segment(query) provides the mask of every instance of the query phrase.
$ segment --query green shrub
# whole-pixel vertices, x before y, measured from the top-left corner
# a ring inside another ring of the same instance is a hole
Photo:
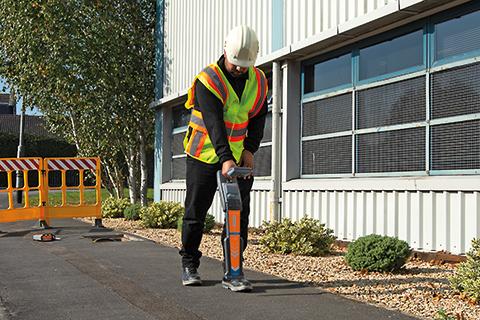
[[[142,225],[148,228],[160,228],[164,229],[169,228],[175,228],[179,219],[184,215],[184,209],[180,203],[174,202],[160,201],[162,202],[156,202],[151,204],[147,207],[142,208],[140,211],[140,218],[142,222]]]
[[[208,233],[214,228],[216,223],[215,218],[213,215],[209,214],[207,214],[206,217],[203,231],[204,233]]]
[[[372,234],[360,238],[348,245],[348,251],[345,257],[348,264],[353,270],[363,270],[385,272],[389,272],[399,270],[405,263],[411,253],[408,243],[397,238]]]
[[[120,198],[120,199],[112,197],[108,197],[102,204],[102,216],[105,218],[120,218],[124,217],[124,213],[125,209],[131,204],[127,198]]]
[[[215,221],[215,217],[212,215],[207,213],[203,230],[203,233],[209,233],[214,227],[216,222]],[[178,220],[177,225],[177,229],[178,231],[182,231],[183,223],[183,217],[180,217]]]
[[[459,264],[454,275],[449,278],[450,284],[454,290],[463,294],[471,300],[469,301],[476,303],[480,301],[480,239],[473,239],[471,243],[472,247],[467,254],[467,260]]]
[[[135,221],[140,219],[140,209],[142,208],[140,204],[132,204],[126,208],[124,212],[124,216],[126,220],[131,220]]]
[[[262,226],[264,232],[259,241],[264,247],[266,251],[274,253],[287,254],[292,253],[298,255],[317,256],[324,255],[330,252],[331,246],[335,240],[335,236],[333,236],[333,230],[327,228],[317,220],[305,217],[294,223],[289,219],[284,219],[280,222],[265,222]]]

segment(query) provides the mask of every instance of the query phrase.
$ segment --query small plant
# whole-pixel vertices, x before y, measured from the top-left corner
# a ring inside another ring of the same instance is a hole
[[[455,320],[458,318],[450,316],[444,309],[439,309],[437,313],[437,315],[436,320]]]
[[[348,245],[348,251],[345,257],[348,264],[353,270],[362,270],[384,272],[390,272],[399,270],[405,263],[411,253],[408,243],[395,237],[384,236],[372,234],[360,238]]]
[[[120,199],[112,197],[108,197],[102,204],[102,216],[105,218],[120,218],[124,217],[124,213],[125,209],[131,204],[127,198],[120,198]]]
[[[144,227],[151,228],[160,228],[164,229],[169,228],[175,228],[179,219],[184,215],[184,209],[180,203],[174,202],[161,201],[153,203],[147,207],[141,208],[140,213],[140,218]]]
[[[284,254],[291,254],[313,256],[318,256],[328,254],[332,245],[335,240],[335,236],[333,236],[333,230],[327,228],[317,220],[305,217],[294,223],[289,219],[284,219],[280,222],[265,222],[262,226],[264,232],[259,241],[268,252]]]
[[[478,303],[480,300],[480,239],[473,239],[471,243],[472,247],[467,254],[467,260],[459,264],[454,275],[449,278],[451,287],[456,291],[464,295],[472,303]]]
[[[215,217],[212,215],[207,213],[203,230],[203,233],[209,233],[214,227],[216,222],[215,221]],[[183,217],[181,217],[178,219],[177,226],[177,230],[181,232],[182,231],[183,223]]]
[[[126,220],[131,220],[135,221],[140,219],[140,209],[142,208],[140,204],[132,204],[126,208],[124,212],[124,216]]]
[[[207,214],[206,217],[203,232],[205,233],[209,233],[215,226],[216,221],[214,216],[210,214]]]

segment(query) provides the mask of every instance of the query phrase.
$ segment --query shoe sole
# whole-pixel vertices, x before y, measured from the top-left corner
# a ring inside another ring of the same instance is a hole
[[[223,288],[228,289],[234,292],[251,292],[253,288],[252,286],[234,286],[227,284],[223,282],[222,283]]]
[[[183,286],[200,286],[202,285],[202,281],[200,280],[183,280],[182,282]]]

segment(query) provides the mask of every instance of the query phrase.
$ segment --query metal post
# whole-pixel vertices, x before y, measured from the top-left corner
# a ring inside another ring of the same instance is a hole
[[[17,158],[21,158],[23,156],[24,152],[23,145],[24,133],[25,111],[25,105],[26,104],[22,103],[20,118],[19,139],[19,144],[17,150]],[[19,170],[20,171],[16,171],[16,188],[20,188],[22,186],[23,182],[23,172]],[[16,198],[17,204],[21,204],[22,202],[22,192],[21,190],[17,190],[16,194]],[[16,101],[15,94],[11,92],[10,97],[10,103],[14,105],[16,105]]]
[[[270,221],[278,221],[281,216],[280,212],[281,208],[280,204],[281,182],[281,107],[281,71],[279,62],[273,62],[273,79],[272,83],[273,87],[272,126],[272,188],[270,194]]]

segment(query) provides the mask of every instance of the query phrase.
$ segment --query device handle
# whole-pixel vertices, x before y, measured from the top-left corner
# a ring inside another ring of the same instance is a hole
[[[227,173],[231,178],[235,178],[239,177],[243,178],[252,175],[253,171],[251,168],[247,167],[231,167],[227,172]]]

